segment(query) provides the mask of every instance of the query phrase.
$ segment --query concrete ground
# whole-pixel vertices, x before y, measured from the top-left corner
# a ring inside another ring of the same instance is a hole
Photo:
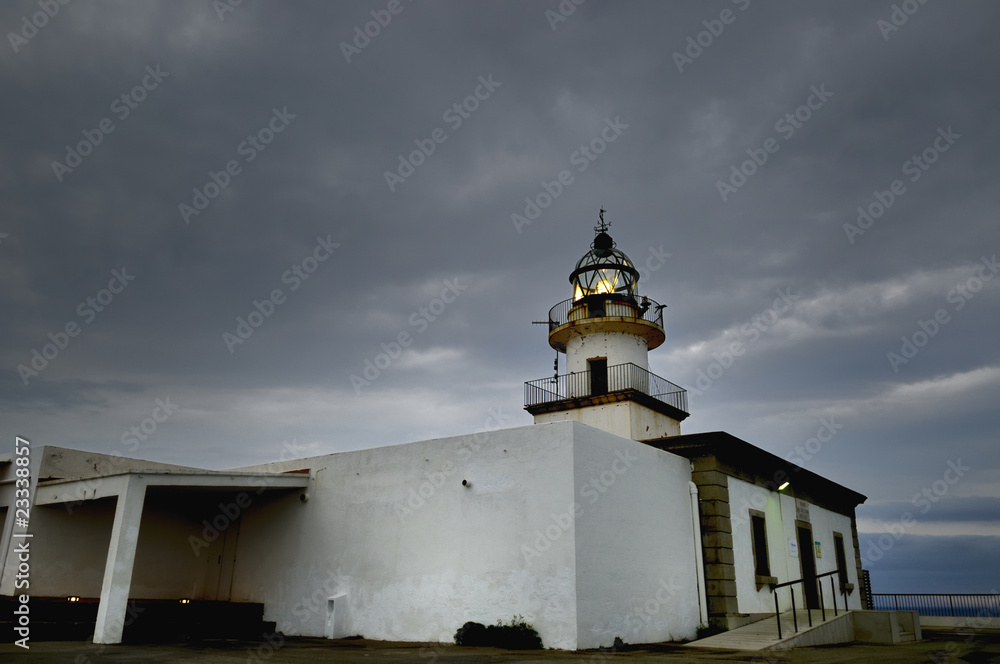
[[[908,663],[1000,664],[1000,630],[984,630],[973,632],[927,629],[924,641],[899,645],[844,645],[813,647],[782,651],[748,652],[692,649],[670,644],[628,646],[617,652],[585,651],[506,651],[493,648],[461,648],[453,645],[401,643],[362,640],[332,640],[290,637],[273,643],[223,640],[181,644],[99,646],[84,642],[32,642],[29,652],[10,643],[0,645],[0,661],[7,663],[31,662],[35,664],[64,663],[78,664],[183,662],[197,664],[244,662],[248,664],[338,662],[353,664],[395,664],[401,662],[423,662],[427,664],[528,664],[536,662],[578,662],[582,664],[596,664],[613,661],[646,664],[691,662],[696,663],[753,662],[760,664],[825,664],[847,662],[886,664]]]

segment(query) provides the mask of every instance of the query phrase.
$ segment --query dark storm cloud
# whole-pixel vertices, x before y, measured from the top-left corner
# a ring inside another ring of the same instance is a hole
[[[877,562],[866,562],[871,571],[872,589],[874,593],[1000,593],[1000,576],[995,565],[982,565],[996,554],[997,538],[984,536],[944,537],[908,535],[897,540]],[[863,556],[878,546],[878,536],[863,534],[859,538]]]
[[[0,153],[2,183],[0,436],[31,433],[40,441],[211,467],[267,461],[294,440],[304,455],[475,431],[500,407],[507,427],[531,422],[521,409],[521,382],[549,374],[553,355],[536,320],[571,293],[566,275],[589,244],[599,206],[606,205],[615,240],[644,270],[641,290],[666,305],[668,342],[650,356],[652,370],[694,391],[685,432],[724,429],[781,455],[807,450],[803,464],[869,496],[873,504],[904,503],[961,457],[975,466],[952,495],[1000,496],[996,411],[1000,366],[995,338],[1000,279],[985,279],[997,247],[996,7],[989,3],[926,3],[892,31],[892,2],[590,2],[558,22],[556,2],[404,2],[386,25],[371,27],[388,3],[249,3],[220,15],[212,2],[69,2],[25,43],[0,47],[5,137]],[[169,395],[179,410],[136,450],[121,450],[121,434]],[[17,34],[39,9],[35,1],[0,7],[0,29]],[[402,336],[410,342],[365,386],[355,380]],[[71,171],[52,167],[89,136],[101,138]],[[135,277],[110,300],[103,294],[114,269]],[[809,441],[830,416],[843,426],[819,447]],[[241,344],[226,343],[252,315],[262,321]],[[890,363],[906,342],[924,342],[905,363]],[[35,351],[53,356],[24,385]],[[528,225],[517,222],[545,197],[554,197]],[[926,340],[919,335],[940,310],[948,316]],[[780,291],[794,299],[787,311],[770,312]],[[320,262],[315,249],[323,241],[340,245]],[[744,352],[726,359],[735,341]]]
[[[863,514],[866,518],[887,521],[898,520],[903,513],[910,512],[917,519],[924,521],[949,522],[995,522],[998,536],[1000,536],[1000,497],[936,497],[932,489],[926,496],[921,492],[915,492],[910,501],[885,503],[864,507]]]

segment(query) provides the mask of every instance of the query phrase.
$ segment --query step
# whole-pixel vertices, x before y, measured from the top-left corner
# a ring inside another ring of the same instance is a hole
[[[798,632],[794,630],[792,612],[790,611],[780,614],[782,638],[778,639],[778,619],[773,617],[758,621],[723,633],[685,644],[690,647],[742,650],[760,650],[774,648],[822,625],[829,624],[832,620],[848,615],[841,610],[836,617],[832,612],[827,612],[825,622],[819,610],[812,610],[812,627],[809,626],[809,616],[805,609],[794,612],[798,623]]]

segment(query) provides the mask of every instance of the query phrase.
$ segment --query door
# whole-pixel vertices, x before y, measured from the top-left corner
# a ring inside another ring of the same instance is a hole
[[[803,590],[806,602],[806,607],[810,609],[820,609],[817,589],[814,550],[811,528],[803,525],[797,525],[797,538],[803,585]]]
[[[591,395],[594,396],[608,394],[607,358],[597,358],[588,360],[591,378]]]

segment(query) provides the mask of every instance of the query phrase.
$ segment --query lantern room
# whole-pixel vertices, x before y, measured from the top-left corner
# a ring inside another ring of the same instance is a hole
[[[602,209],[601,214],[601,223],[591,249],[577,263],[569,278],[574,287],[573,300],[577,301],[590,295],[611,294],[631,298],[635,296],[639,274],[625,253],[617,249],[614,241],[607,232],[607,225],[604,221]]]

